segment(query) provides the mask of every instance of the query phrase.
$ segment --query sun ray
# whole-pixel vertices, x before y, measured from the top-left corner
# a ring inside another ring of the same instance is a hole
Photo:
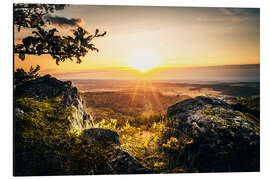
[[[149,83],[149,86],[151,89],[152,94],[153,98],[161,109],[162,114],[166,113],[165,112],[164,108],[159,98],[156,93],[157,93],[154,87],[153,86],[151,81],[147,82]]]
[[[132,93],[131,102],[129,103],[133,104],[134,100],[137,95],[137,91],[140,80],[137,80],[136,82],[135,89]]]

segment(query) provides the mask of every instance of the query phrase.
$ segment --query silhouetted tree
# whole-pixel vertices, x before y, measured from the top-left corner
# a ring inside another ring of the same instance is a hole
[[[35,79],[40,76],[38,72],[40,70],[40,66],[38,64],[34,69],[31,65],[29,72],[27,72],[23,69],[22,68],[16,69],[16,70],[14,74],[14,85],[16,86],[25,82],[31,80]]]
[[[21,28],[25,28],[32,29],[32,35],[23,38],[21,44],[15,44],[14,49],[14,54],[19,54],[19,59],[24,60],[26,54],[31,55],[39,55],[49,54],[55,60],[57,65],[61,61],[63,62],[68,59],[73,60],[73,58],[77,58],[77,63],[81,63],[81,57],[83,57],[87,54],[89,50],[96,51],[98,52],[98,50],[92,42],[91,42],[94,38],[104,36],[107,32],[100,33],[97,28],[94,34],[89,34],[86,30],[78,26],[76,30],[73,30],[73,36],[63,36],[57,35],[58,30],[55,28],[47,30],[43,28],[45,28],[48,22],[44,16],[55,11],[64,9],[68,5],[39,4],[14,4],[13,10],[14,16],[14,24],[20,33]]]

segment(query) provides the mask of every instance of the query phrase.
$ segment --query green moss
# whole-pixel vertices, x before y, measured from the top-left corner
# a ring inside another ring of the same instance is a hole
[[[244,117],[248,122],[252,124],[254,128],[257,133],[260,133],[260,120],[254,116],[248,113],[242,113],[242,117]]]
[[[68,118],[72,112],[72,107],[63,108],[60,104],[60,99],[55,98],[42,101],[38,101],[31,98],[19,98],[21,99],[16,99],[15,106],[23,111],[23,113],[18,113],[15,117],[15,175],[53,175],[76,174],[104,174],[112,172],[108,166],[108,162],[117,148],[113,145],[104,147],[102,144],[87,144],[80,138],[80,134],[74,132],[74,131],[70,126],[70,122]]]
[[[28,175],[59,174],[64,173],[65,169],[61,159],[63,158],[63,151],[65,151],[64,146],[67,146],[72,136],[69,132],[69,122],[67,118],[70,113],[71,113],[69,108],[59,109],[59,99],[55,99],[55,98],[42,101],[38,101],[31,98],[20,98],[16,99],[15,106],[23,111],[25,113],[17,114],[15,116],[15,158],[16,164],[15,171],[16,175]]]
[[[245,119],[254,127],[255,131],[259,133],[260,131],[260,122],[259,118],[258,118],[253,115],[249,113],[243,113],[239,111],[227,110],[223,108],[205,108],[198,111],[196,112],[205,115],[205,119],[208,120],[213,119],[220,123],[221,127],[227,127],[229,122],[230,126],[236,127],[240,127],[242,125],[234,118],[241,118]],[[242,98],[241,100],[243,101],[247,99]],[[233,122],[232,120],[233,117]]]

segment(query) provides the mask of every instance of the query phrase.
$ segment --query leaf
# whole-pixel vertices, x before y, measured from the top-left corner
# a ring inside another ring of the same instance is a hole
[[[43,46],[44,45],[40,44],[39,45],[38,44],[36,48],[38,55],[41,55],[42,54]]]
[[[25,38],[22,40],[22,41],[25,47],[27,48],[31,45],[31,41],[34,39],[30,36]]]
[[[23,62],[25,58],[25,54],[19,54],[19,57]]]
[[[98,34],[99,30],[100,29],[96,29],[95,34],[96,36]]]
[[[45,48],[46,46],[46,42],[42,42],[42,48]]]
[[[77,58],[77,62],[79,65],[82,61],[80,58]]]

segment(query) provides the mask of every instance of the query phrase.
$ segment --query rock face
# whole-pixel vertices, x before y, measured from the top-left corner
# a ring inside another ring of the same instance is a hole
[[[193,99],[187,99],[169,107],[168,110],[167,115],[170,120],[170,126],[175,129],[175,134],[179,139],[182,137],[192,139],[193,143],[188,144],[185,149],[185,154],[183,160],[182,158],[184,164],[192,169],[196,169],[200,172],[205,172],[250,171],[259,171],[260,163],[260,138],[259,133],[260,129],[258,120],[249,114],[246,114],[236,110],[230,105],[219,99],[204,97],[197,97]]]
[[[109,144],[113,143],[117,145],[120,145],[120,142],[118,133],[109,129],[99,128],[91,128],[83,131],[82,135],[83,139],[87,141],[89,143],[98,143]]]
[[[54,78],[49,75],[44,76],[31,81],[26,82],[21,85],[17,86],[15,90],[15,97],[17,98],[24,97],[33,98],[40,101],[51,98],[61,98],[61,103],[59,104],[59,108],[73,107],[73,111],[70,117],[71,126],[76,129],[81,129],[86,128],[94,124],[91,116],[86,113],[81,97],[76,87],[73,87],[71,81],[61,81]]]

